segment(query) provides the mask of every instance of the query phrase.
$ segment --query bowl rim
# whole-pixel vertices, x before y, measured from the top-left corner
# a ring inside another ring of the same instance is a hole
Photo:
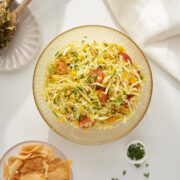
[[[48,146],[51,147],[57,151],[61,153],[63,159],[66,160],[67,160],[67,158],[61,150],[60,150],[55,146],[47,142],[42,141],[38,140],[26,140],[28,141],[23,141],[15,144],[12,146],[7,150],[5,152],[0,159],[0,165],[3,164],[3,160],[4,161],[6,156],[7,156],[9,152],[13,150],[14,148],[22,146],[28,144],[43,144]]]
[[[141,122],[147,111],[151,101],[153,88],[153,81],[152,72],[148,61],[144,53],[141,49],[130,37],[118,30],[111,27],[106,26],[102,25],[81,25],[83,26],[78,26],[67,30],[61,33],[51,40],[46,46],[39,57],[37,62],[36,63],[33,74],[32,87],[34,100],[37,108],[42,118],[45,122],[54,132],[67,140],[68,140],[75,143],[83,145],[101,145],[111,143],[116,141],[122,138],[128,134],[130,132],[137,127],[137,125]],[[81,143],[76,140],[73,139],[65,136],[62,134],[58,132],[50,125],[41,111],[36,98],[35,93],[35,77],[38,66],[40,61],[42,57],[45,52],[54,41],[65,34],[66,34],[77,29],[85,28],[89,28],[87,27],[94,27],[101,28],[105,28],[118,33],[131,41],[137,48],[141,53],[144,58],[145,62],[146,63],[149,70],[151,86],[150,87],[150,94],[149,98],[147,102],[147,106],[135,125],[122,135],[117,137],[112,140],[107,140],[102,142],[88,143]]]

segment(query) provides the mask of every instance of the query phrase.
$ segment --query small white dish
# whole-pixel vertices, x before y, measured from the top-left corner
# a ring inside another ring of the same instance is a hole
[[[4,48],[0,50],[0,71],[11,71],[19,68],[27,64],[29,61],[33,60],[33,59],[37,52],[40,45],[40,33],[38,25],[35,18],[32,14],[30,10],[28,8],[19,16],[17,27],[14,38],[8,43],[7,47]],[[14,5],[15,7],[17,6],[16,1]]]
[[[146,160],[148,153],[147,147],[146,146],[143,142],[136,140],[137,141],[133,141],[129,143],[126,147],[125,151],[125,155],[128,161],[132,164],[141,164]],[[134,144],[138,144],[138,143],[142,145],[145,153],[143,157],[144,158],[142,158],[138,160],[133,160],[129,158],[131,157],[128,157],[128,150],[130,146]]]

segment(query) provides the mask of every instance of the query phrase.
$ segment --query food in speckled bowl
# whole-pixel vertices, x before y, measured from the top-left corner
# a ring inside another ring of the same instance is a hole
[[[149,65],[143,53],[133,41],[119,31],[103,26],[82,26],[68,31],[55,38],[47,47],[43,52],[39,59],[35,69],[33,81],[33,89],[35,101],[40,113],[49,126],[60,135],[75,142],[83,144],[99,144],[111,142],[122,137],[133,129],[140,121],[148,108],[151,97],[152,89],[152,78]],[[128,90],[136,86],[132,97]],[[77,91],[74,98],[71,96],[75,89]],[[72,69],[72,63],[75,63],[76,69]],[[121,102],[116,101],[121,94]],[[84,68],[86,70],[84,74],[80,74]],[[107,112],[102,117],[102,110]],[[84,46],[88,46],[87,50],[84,51]],[[85,87],[91,89],[86,92]],[[108,63],[113,64],[112,69]],[[75,55],[77,55],[77,59],[73,59]],[[117,84],[118,78],[121,83]],[[132,99],[137,103],[129,100]],[[90,57],[90,52],[93,55]],[[127,78],[122,80],[122,77]],[[58,99],[53,97],[58,96]],[[108,48],[113,50],[106,50]]]

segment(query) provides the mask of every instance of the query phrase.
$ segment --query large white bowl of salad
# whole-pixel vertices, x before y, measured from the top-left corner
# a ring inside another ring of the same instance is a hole
[[[38,109],[43,118],[50,127],[60,135],[75,142],[83,144],[99,144],[111,142],[122,137],[132,130],[140,121],[145,114],[150,102],[152,91],[152,77],[149,65],[143,53],[137,45],[129,38],[117,30],[108,27],[93,25],[95,26],[83,26],[72,29],[63,33],[58,36],[45,48],[38,61],[34,72],[33,85],[34,98]]]

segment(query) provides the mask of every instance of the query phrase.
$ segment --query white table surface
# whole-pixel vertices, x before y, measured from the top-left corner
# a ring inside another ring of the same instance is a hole
[[[73,161],[73,170],[74,180],[109,180],[113,177],[119,178],[119,180],[141,180],[146,179],[143,175],[144,172],[150,172],[149,179],[156,180],[179,180],[180,178],[180,89],[180,85],[167,74],[154,64],[150,62],[153,74],[154,86],[153,94],[151,103],[146,115],[141,123],[128,135],[122,139],[110,144],[95,146],[86,146],[73,143],[57,135],[45,124],[37,110],[33,99],[32,90],[32,79],[34,67],[38,58],[38,54],[35,59],[23,68],[17,71],[9,73],[0,73],[0,157],[10,147],[19,142],[26,140],[42,140],[53,144],[63,151],[67,157]],[[52,38],[67,29],[77,26],[87,24],[100,24],[118,28],[112,19],[103,0],[33,0],[30,8],[37,19],[42,33],[42,46],[40,47],[39,54]],[[147,162],[150,166],[148,168],[144,166],[138,169],[127,162],[124,155],[125,146],[130,140],[141,140],[147,145],[149,152]],[[122,176],[123,169],[127,171],[126,176]]]

